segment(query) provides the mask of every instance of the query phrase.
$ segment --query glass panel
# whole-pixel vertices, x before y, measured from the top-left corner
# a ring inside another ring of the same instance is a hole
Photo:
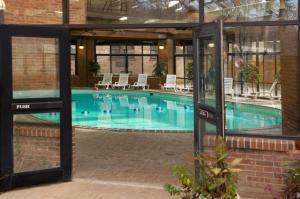
[[[150,45],[148,46],[143,46],[143,54],[152,54],[150,55],[154,54],[158,54],[158,46]]]
[[[208,122],[205,119],[201,118],[200,118],[199,122],[199,126],[200,132],[202,135],[209,134],[215,134],[213,135],[217,134],[216,125]]]
[[[58,39],[54,38],[23,37],[12,37],[12,62],[13,84],[13,98],[36,98],[59,97],[59,46]]]
[[[199,38],[200,46],[199,44],[200,50],[199,48],[200,56],[199,54],[200,60],[200,68],[203,70],[200,72],[202,75],[202,80],[205,85],[205,88],[202,88],[204,92],[200,92],[199,101],[199,103],[204,104],[210,106],[214,108],[216,107],[216,85],[215,81],[216,79],[215,74],[216,76],[215,55],[215,41],[213,37],[202,37],[204,38]]]
[[[176,46],[175,52],[176,54],[180,54],[180,55],[185,53],[183,53],[184,47],[183,45],[179,45],[181,46]]]
[[[184,61],[184,57],[176,57],[176,76],[179,78],[184,78],[185,74],[184,73],[184,66],[185,62]]]
[[[100,55],[102,56],[97,56],[97,62],[99,63],[100,67],[100,74],[106,73],[110,73],[110,56],[106,56],[102,55],[104,56]]]
[[[71,53],[71,60],[70,58],[71,62],[71,75],[76,75],[76,56],[77,50],[76,52],[77,48],[76,45],[71,45],[71,51],[70,49]]]
[[[110,46],[108,45],[97,45],[96,48],[96,54],[110,54]]]
[[[142,54],[142,46],[132,45],[128,45],[127,48],[127,54]]]
[[[71,75],[76,75],[76,55],[71,55]]]
[[[133,74],[139,74],[143,73],[142,68],[143,61],[142,60],[142,56],[128,56],[128,73]]]
[[[70,1],[70,22],[73,24],[89,24],[93,23],[110,24],[138,24],[161,23],[190,23],[195,22],[196,24],[199,20],[199,4],[198,0],[194,1],[165,1],[150,0],[144,1],[136,0],[118,1],[110,0],[106,1],[102,0],[92,0],[86,1],[82,0]]]
[[[14,173],[17,173],[29,171],[34,171],[46,169],[56,168],[60,167],[60,113],[56,113],[51,113],[26,114],[18,115],[14,115],[13,120],[13,149]]]
[[[9,0],[5,0],[6,8],[4,12],[4,23],[7,24],[63,24],[63,11],[62,7],[63,5],[62,0],[42,1],[31,0],[21,1]],[[1,19],[0,22],[1,24]]]
[[[246,133],[281,135],[295,135],[299,133],[299,85],[298,41],[298,26],[279,26],[245,27],[225,28],[225,40],[224,45],[226,53],[232,57],[232,65],[225,58],[225,71],[233,71],[234,76],[224,76],[227,78],[224,82],[225,89],[226,111],[226,125],[227,129],[242,130]],[[230,54],[230,45],[239,50],[233,50]],[[239,48],[236,44],[243,47]]]
[[[126,57],[124,56],[112,56],[111,58],[112,72],[113,74],[117,74],[127,72],[125,71],[126,61]]]
[[[157,58],[158,60],[157,56],[144,56],[143,59],[144,74],[152,75],[156,64],[157,64]]]
[[[262,0],[244,1],[240,1],[224,0],[220,1],[204,0],[205,7],[204,5],[205,13],[205,22],[210,22],[218,19],[222,19],[226,21],[264,21],[287,20],[298,20],[298,0]]]
[[[124,45],[112,45],[111,48],[111,54],[126,54],[126,46]]]

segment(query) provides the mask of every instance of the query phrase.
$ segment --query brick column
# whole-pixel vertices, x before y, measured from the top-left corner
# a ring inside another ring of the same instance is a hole
[[[282,101],[282,118],[283,134],[290,135],[295,135],[299,130],[299,75],[298,52],[298,32],[296,26],[281,26],[280,29],[280,77]]]

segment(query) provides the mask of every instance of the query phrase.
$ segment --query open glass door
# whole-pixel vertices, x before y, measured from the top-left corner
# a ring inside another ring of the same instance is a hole
[[[5,189],[42,183],[67,180],[71,180],[72,155],[71,101],[69,55],[70,42],[68,29],[63,27],[59,28],[18,26],[4,25],[0,27],[0,47],[1,45],[0,56],[1,63],[0,72],[0,85],[1,89],[0,102],[1,111],[0,115],[1,175],[1,188]]]
[[[201,25],[198,27],[193,29],[194,59],[194,88],[195,126],[195,155],[198,155],[203,149],[203,136],[206,134],[216,134],[224,136],[224,106],[223,81],[223,66],[222,62],[223,50],[223,30],[222,21]]]

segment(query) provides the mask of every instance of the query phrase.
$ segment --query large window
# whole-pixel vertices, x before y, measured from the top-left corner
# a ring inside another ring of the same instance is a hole
[[[99,73],[106,73],[108,72],[116,74],[122,73],[138,74],[143,73],[151,75],[158,60],[158,41],[129,41],[125,42],[121,41],[105,41],[98,40],[96,43],[96,61],[100,64],[101,68]]]
[[[175,41],[175,47],[174,45],[175,50],[175,54],[174,57],[175,61],[175,65],[174,65],[177,78],[177,83],[180,84],[188,84],[192,83],[188,80],[188,70],[191,70],[192,68],[193,61],[192,42],[191,40],[179,40]]]
[[[205,17],[205,21],[208,22],[213,21],[217,19],[222,19],[226,21],[264,21],[287,20],[298,20],[298,0],[250,0],[246,1],[220,0],[222,1],[204,0]]]
[[[297,135],[299,132],[299,75],[298,52],[298,26],[290,25],[285,26],[265,26],[239,27],[225,28],[224,58],[225,92],[228,103],[226,113],[226,125],[228,129],[239,129],[243,126],[249,126],[244,132],[266,135]],[[252,124],[243,123],[243,120],[239,119],[245,117],[252,117]],[[256,128],[251,127],[253,124]]]
[[[77,62],[77,45],[76,40],[72,40],[71,43],[71,50],[70,48],[71,55],[71,59],[70,57],[71,63],[70,61],[71,67],[71,75],[78,75]]]
[[[117,0],[91,0],[87,1],[81,0],[70,1],[70,22],[73,24],[83,23],[122,24],[133,24],[168,23],[197,23],[199,20],[199,1],[197,0],[174,1],[168,0]]]

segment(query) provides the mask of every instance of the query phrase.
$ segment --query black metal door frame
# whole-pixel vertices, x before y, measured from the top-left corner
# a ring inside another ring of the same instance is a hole
[[[219,21],[200,25],[197,27],[193,28],[193,43],[194,73],[194,125],[195,123],[194,131],[194,140],[195,156],[197,156],[204,150],[203,143],[203,137],[206,133],[205,124],[202,123],[208,122],[216,125],[217,135],[225,137],[225,125],[224,116],[225,112],[224,107],[223,63],[223,21]],[[207,37],[213,37],[215,42],[215,67],[216,71],[215,75],[216,101],[216,108],[212,108],[200,102],[201,98],[205,97],[205,88],[206,84],[203,80],[203,75],[201,71],[203,71],[202,64],[202,58],[200,55],[200,51],[201,39]]]
[[[10,189],[15,187],[26,186],[43,183],[61,181],[66,181],[71,180],[72,166],[72,137],[71,114],[71,94],[70,71],[70,36],[69,29],[63,26],[59,27],[26,26],[12,25],[0,25],[0,111],[0,172],[5,178],[0,181],[1,189]],[[59,38],[59,81],[60,97],[56,98],[13,99],[12,74],[12,36],[29,37],[54,38]],[[60,121],[60,168],[18,173],[13,173],[13,114],[48,112],[58,112],[61,114]],[[22,110],[16,110],[14,107],[21,104],[30,105],[30,109]]]

